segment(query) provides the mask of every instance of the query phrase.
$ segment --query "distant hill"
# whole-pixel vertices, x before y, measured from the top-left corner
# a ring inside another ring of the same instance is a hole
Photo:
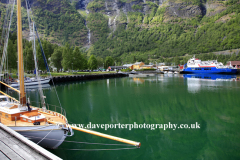
[[[53,43],[61,45],[67,42],[74,46],[83,46],[89,48],[88,55],[93,54],[102,57],[111,56],[116,58],[124,63],[137,61],[147,61],[151,59],[159,60],[169,57],[197,54],[240,48],[240,0],[229,0],[225,1],[217,0],[161,0],[157,1],[151,0],[65,0],[29,0],[31,6],[41,35]],[[4,13],[4,3],[0,4],[1,13]],[[27,23],[26,11],[23,17]],[[3,21],[3,14],[1,14],[1,24]],[[27,6],[23,3],[23,7]],[[26,31],[28,26],[25,26]]]

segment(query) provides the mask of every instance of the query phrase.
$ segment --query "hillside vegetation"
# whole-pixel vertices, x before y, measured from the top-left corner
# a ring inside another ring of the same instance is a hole
[[[156,61],[161,62],[177,61],[184,62],[186,55],[192,56],[193,54],[197,55],[201,53],[209,53],[213,52],[240,48],[240,0],[229,0],[225,1],[219,0],[165,0],[161,1],[121,0],[117,1],[109,0],[87,0],[83,2],[78,0],[31,0],[30,3],[39,32],[42,38],[50,42],[64,47],[67,41],[71,48],[87,46],[88,51],[87,56],[94,55],[99,59],[103,59],[109,56],[113,57],[116,62],[123,63],[132,63],[138,61],[142,61],[146,63]],[[23,27],[26,32],[28,29],[28,25],[26,8],[23,0]],[[0,9],[1,17],[1,23],[3,25],[5,9],[5,4],[1,3]],[[16,31],[16,16],[14,13],[12,24],[12,31]],[[224,61],[230,58],[230,55],[223,57]]]
[[[87,29],[85,26],[85,21],[84,19],[69,2],[68,0],[36,0],[32,1],[29,1],[31,6],[35,21],[39,32],[42,38],[46,39],[52,43],[56,43],[61,45],[67,42],[74,46],[83,46],[87,41]],[[22,3],[22,7],[23,31],[29,31],[25,0]],[[6,3],[0,3],[1,23],[2,25],[5,17],[6,9]],[[11,30],[16,32],[16,6],[15,11],[13,15]]]
[[[140,12],[129,12],[128,14],[129,24],[120,24],[112,35],[108,36],[107,35],[100,38],[94,45],[94,49],[91,53],[100,56],[106,56],[121,57],[122,61],[127,62],[132,62],[135,60],[147,61],[151,57],[155,59],[162,58],[197,54],[231,49],[240,48],[240,5],[239,1],[230,0],[226,2],[220,1],[226,8],[225,10],[212,16],[200,15],[191,18],[171,17],[172,19],[166,22],[163,22],[167,16],[166,11],[167,6],[156,7],[152,7],[150,14],[144,15]],[[191,4],[203,5],[196,0]],[[188,1],[186,2],[190,3],[192,2]]]

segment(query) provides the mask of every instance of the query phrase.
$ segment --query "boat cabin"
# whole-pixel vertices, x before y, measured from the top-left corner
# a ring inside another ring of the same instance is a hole
[[[38,114],[38,109],[35,108],[30,111],[29,111],[27,107],[23,107],[18,104],[20,103],[15,103],[10,101],[8,96],[0,95],[0,118],[1,120],[4,119],[9,121],[13,121],[20,120],[23,122],[33,123],[38,122],[46,122],[46,117],[43,115],[39,113]]]

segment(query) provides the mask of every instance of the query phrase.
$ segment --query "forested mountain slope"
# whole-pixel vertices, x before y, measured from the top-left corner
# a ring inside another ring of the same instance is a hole
[[[120,59],[124,62],[142,61],[146,61],[150,59],[161,59],[169,57],[188,55],[240,48],[240,0],[229,0],[225,1],[217,0],[160,0],[156,1],[152,0],[63,0],[29,0],[29,2],[42,37],[46,38],[51,42],[63,45],[67,42],[73,46],[89,46],[88,55],[93,54],[102,57],[111,56]],[[27,23],[26,5],[23,0],[23,21]],[[1,0],[1,22],[3,22],[4,5],[6,0]],[[26,31],[28,25],[24,25]]]
[[[94,43],[91,53],[101,56],[106,56],[110,55],[114,57],[121,57],[122,60],[126,62],[131,62],[135,60],[140,60],[145,61],[151,58],[157,59],[167,57],[182,56],[186,54],[195,54],[232,49],[240,47],[240,4],[239,0],[219,1],[208,1],[206,2],[198,0],[193,1],[175,0],[170,0],[162,3],[148,1],[142,2],[141,1],[121,2],[117,3],[119,7],[119,11],[106,13],[110,15],[106,18],[110,29],[110,35],[109,33],[99,38],[99,40]],[[99,7],[97,10],[96,7],[90,11],[94,14],[98,13],[107,14],[101,9],[105,7]],[[127,4],[131,6],[128,12],[124,12]],[[112,26],[111,17],[112,13],[114,18]],[[101,1],[93,1],[88,4],[97,3]],[[113,26],[117,24],[115,29]]]
[[[37,25],[38,30],[42,38],[46,39],[51,42],[61,45],[67,42],[74,46],[82,46],[87,43],[87,29],[85,25],[85,20],[76,10],[69,2],[69,0],[28,0],[29,4],[28,5],[31,9],[33,15]],[[23,28],[25,32],[29,30],[27,17],[26,6],[25,0],[22,0],[22,10]],[[1,18],[1,24],[3,24],[7,5],[6,4],[7,0],[1,0],[0,8]],[[13,17],[11,30],[16,32],[16,7]],[[28,39],[28,34],[24,37]]]

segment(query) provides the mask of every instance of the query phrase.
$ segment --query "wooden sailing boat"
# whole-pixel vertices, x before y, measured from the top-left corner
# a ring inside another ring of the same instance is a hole
[[[112,136],[89,130],[69,125],[66,117],[66,113],[62,107],[61,109],[61,113],[56,112],[56,107],[54,112],[46,108],[45,102],[43,102],[43,107],[39,108],[31,106],[29,106],[29,102],[27,102],[25,93],[24,84],[23,54],[22,53],[22,39],[21,0],[17,0],[17,5],[18,43],[18,69],[20,85],[20,91],[2,82],[0,82],[15,91],[19,93],[19,101],[12,97],[1,91],[0,92],[4,95],[0,95],[0,119],[3,124],[7,126],[28,138],[34,142],[42,146],[42,147],[54,149],[61,145],[65,138],[74,134],[72,129],[73,129],[88,133],[129,144],[140,147],[141,143]]]
[[[0,96],[0,109],[1,123],[7,126],[23,135],[27,137],[31,140],[46,148],[57,148],[64,140],[68,135],[70,131],[70,136],[73,135],[73,130],[66,125],[68,122],[65,115],[52,111],[46,109],[45,105],[41,108],[31,106],[26,102],[26,98],[24,86],[24,72],[23,65],[22,32],[21,7],[21,0],[17,0],[17,21],[18,27],[17,25],[18,33],[18,70],[19,76],[20,90],[17,90],[5,84],[7,86],[15,91],[19,93],[19,101],[2,92],[3,95]],[[48,120],[54,120],[57,124],[48,123]],[[4,84],[3,82],[0,83]]]

